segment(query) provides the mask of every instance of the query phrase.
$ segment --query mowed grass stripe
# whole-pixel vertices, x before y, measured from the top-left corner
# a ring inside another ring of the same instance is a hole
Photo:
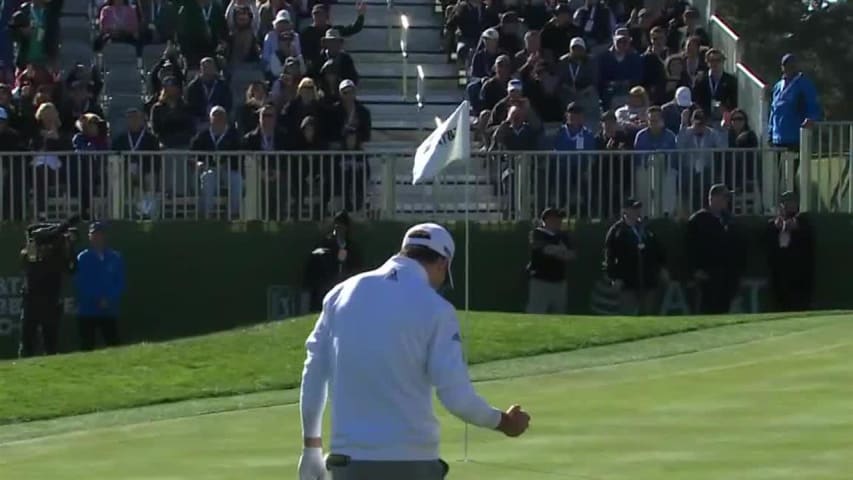
[[[443,456],[450,461],[453,480],[591,479],[598,480],[691,480],[848,479],[852,467],[848,441],[853,424],[849,400],[853,394],[853,365],[849,361],[853,348],[841,345],[853,334],[853,323],[841,318],[801,320],[802,324],[823,323],[820,327],[784,336],[776,326],[789,322],[791,331],[806,330],[795,321],[763,324],[777,329],[775,334],[729,348],[713,348],[683,355],[534,377],[488,382],[478,385],[482,393],[498,404],[521,401],[533,414],[532,428],[525,437],[512,441],[487,430],[471,430],[470,462],[462,462],[462,424],[440,412],[443,426]],[[250,478],[261,480],[293,477],[299,452],[298,409],[289,405],[115,428],[93,430],[72,436],[59,436],[0,446],[0,468],[15,480],[79,480],[93,478],[208,480]],[[648,355],[656,355],[655,344],[648,344]],[[725,328],[732,332],[752,325]],[[682,341],[683,334],[669,339]]]
[[[0,362],[0,425],[11,423],[200,398],[215,397],[297,387],[299,382],[304,358],[304,341],[314,324],[314,317],[303,317],[295,320],[261,325],[256,327],[165,343],[144,344],[83,354]],[[503,359],[573,350],[725,325],[785,318],[779,315],[740,315],[697,317],[563,317],[483,312],[470,312],[464,329],[470,362],[474,364]]]

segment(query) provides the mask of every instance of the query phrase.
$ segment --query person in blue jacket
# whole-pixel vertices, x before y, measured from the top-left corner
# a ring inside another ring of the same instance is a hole
[[[90,248],[83,250],[77,257],[77,268],[75,278],[78,312],[78,323],[82,351],[94,350],[96,333],[99,329],[107,347],[119,344],[118,329],[118,318],[120,301],[125,289],[125,271],[123,259],[119,253],[107,246],[105,230],[107,226],[100,222],[93,222],[89,230]]]
[[[786,54],[782,59],[781,65],[783,76],[773,87],[770,109],[769,126],[768,136],[772,145],[792,149],[798,148],[800,141],[800,127],[810,128],[814,122],[822,120],[822,113],[815,86],[812,81],[803,74],[798,67],[796,58],[791,54]]]

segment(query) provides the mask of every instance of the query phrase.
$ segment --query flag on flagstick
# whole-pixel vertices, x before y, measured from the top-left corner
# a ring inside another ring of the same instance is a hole
[[[430,134],[418,148],[415,155],[413,170],[413,184],[430,180],[440,173],[446,166],[457,160],[463,160],[467,161],[470,156],[470,117],[468,101],[463,101],[450,117],[438,124],[437,128]]]

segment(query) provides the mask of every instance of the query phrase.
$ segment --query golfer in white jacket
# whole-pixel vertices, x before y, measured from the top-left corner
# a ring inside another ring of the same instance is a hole
[[[505,412],[492,407],[474,391],[463,356],[459,327],[454,308],[435,291],[449,276],[455,248],[450,232],[437,224],[427,223],[410,228],[403,239],[401,252],[377,269],[351,278],[336,286],[324,299],[323,310],[306,343],[307,357],[303,373],[300,401],[304,447],[299,463],[299,480],[324,480],[329,470],[332,480],[376,480],[381,479],[440,480],[447,474],[447,464],[439,459],[439,427],[432,404],[433,386],[441,402],[450,412],[464,421],[481,427],[498,430],[511,437],[519,436],[527,429],[530,416],[516,404]],[[321,433],[327,390],[332,402],[330,454],[324,460]]]

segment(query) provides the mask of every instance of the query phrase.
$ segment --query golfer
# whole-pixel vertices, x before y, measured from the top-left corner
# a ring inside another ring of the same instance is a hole
[[[500,431],[511,437],[519,436],[528,428],[529,416],[517,404],[503,412],[492,407],[474,391],[463,356],[459,327],[454,308],[435,291],[448,280],[455,247],[450,233],[438,224],[426,223],[409,228],[403,240],[401,252],[377,269],[353,277],[336,286],[324,299],[322,312],[306,343],[307,357],[303,372],[300,401],[304,446],[299,463],[299,480],[324,480],[329,470],[332,480],[380,480],[384,479],[441,480],[449,468],[439,457],[439,427],[432,404],[434,386],[441,402],[452,414],[471,424]],[[324,462],[321,432],[327,389],[332,403],[330,453]]]

